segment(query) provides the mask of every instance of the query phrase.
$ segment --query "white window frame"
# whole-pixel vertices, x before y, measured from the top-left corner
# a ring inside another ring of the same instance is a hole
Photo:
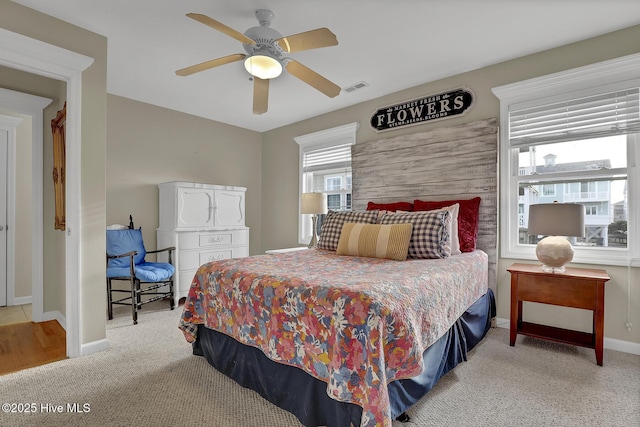
[[[520,244],[518,238],[518,207],[517,176],[519,171],[513,169],[518,160],[510,149],[509,140],[509,110],[516,105],[538,104],[543,105],[550,100],[569,97],[577,98],[595,93],[623,88],[640,86],[640,53],[524,81],[493,88],[493,93],[500,99],[500,121],[501,125],[500,140],[500,215],[502,219],[500,226],[501,258],[526,259],[535,260],[535,246],[530,244]],[[573,262],[600,265],[640,266],[640,238],[634,236],[640,236],[640,196],[628,198],[628,235],[635,237],[629,239],[627,248],[588,248],[576,247]],[[632,195],[640,194],[640,141],[637,135],[629,135],[627,159],[627,177],[628,181],[627,194]]]
[[[304,155],[305,151],[310,151],[322,148],[327,148],[340,145],[354,145],[356,142],[356,134],[359,127],[359,122],[351,123],[320,131],[296,137],[293,138],[299,146],[299,198],[298,211],[300,213],[301,195],[305,190],[305,184],[303,180],[304,173],[303,166]],[[298,229],[298,244],[308,244],[311,238],[311,216],[299,214]]]

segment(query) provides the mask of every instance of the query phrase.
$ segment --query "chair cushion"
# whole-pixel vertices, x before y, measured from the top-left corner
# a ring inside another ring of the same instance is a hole
[[[143,241],[141,229],[128,229],[124,230],[106,230],[106,251],[108,256],[119,255],[133,251],[139,252],[134,257],[134,264],[137,265],[144,262],[146,252]],[[108,268],[129,268],[129,257],[122,257],[124,258],[108,259]],[[127,272],[127,276],[130,274]]]
[[[175,272],[174,266],[168,263],[160,262],[144,262],[135,266],[136,273],[136,277],[142,281],[153,282],[165,281],[172,277]]]
[[[143,263],[135,265],[135,275],[140,281],[147,282],[158,282],[165,281],[172,277],[175,272],[175,267],[169,263],[159,262],[143,262]],[[129,277],[130,273],[129,266],[125,267],[117,267],[107,268],[106,272],[106,276],[111,278],[118,277]]]

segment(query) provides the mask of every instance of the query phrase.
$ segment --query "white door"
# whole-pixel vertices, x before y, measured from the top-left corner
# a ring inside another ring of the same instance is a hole
[[[4,130],[0,130],[0,306],[6,306],[7,302],[7,233],[6,229],[7,223],[7,174],[8,166],[7,162],[8,144],[8,131]]]

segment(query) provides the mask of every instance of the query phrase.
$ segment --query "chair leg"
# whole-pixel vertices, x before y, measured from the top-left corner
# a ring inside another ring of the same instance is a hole
[[[137,286],[138,281],[134,278],[136,277],[131,277],[131,303],[132,311],[133,323],[135,326],[138,322],[137,321],[137,311],[138,307],[137,302],[138,297]]]
[[[174,310],[175,306],[174,291],[174,282],[172,279],[169,283],[169,288],[170,292],[169,297],[170,295],[170,309],[173,310]]]
[[[113,319],[112,297],[112,287],[111,278],[107,278],[106,283],[107,281],[107,301],[108,319],[111,320]]]

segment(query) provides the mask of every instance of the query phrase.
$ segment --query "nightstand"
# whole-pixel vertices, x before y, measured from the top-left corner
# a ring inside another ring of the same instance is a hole
[[[543,271],[540,265],[516,263],[507,269],[511,274],[510,346],[514,346],[517,334],[546,339],[595,349],[597,365],[603,366],[604,312],[604,285],[610,278],[605,270],[574,268],[567,267],[565,273],[548,273]],[[522,321],[522,301],[533,302],[584,309],[593,311],[593,333],[586,333]]]

